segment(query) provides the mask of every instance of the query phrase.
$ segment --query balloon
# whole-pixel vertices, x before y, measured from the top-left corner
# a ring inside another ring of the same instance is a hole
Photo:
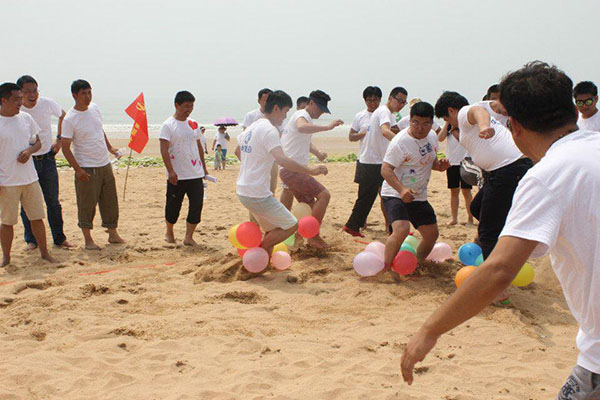
[[[238,241],[236,237],[237,230],[239,226],[239,224],[236,225],[230,228],[228,235],[229,240],[231,244],[235,247],[239,249],[246,249],[246,247],[242,246]]]
[[[282,251],[278,251],[273,254],[271,258],[271,262],[272,266],[278,270],[284,270],[290,267],[292,262],[291,259],[290,255],[286,252]]]
[[[246,252],[249,249],[244,249],[238,248],[237,251],[241,258],[242,256],[243,258],[243,256]]]
[[[360,275],[365,277],[369,276],[373,276],[380,272],[384,267],[384,261],[379,256],[372,252],[364,251],[355,256],[353,262],[353,266],[356,272]]]
[[[365,251],[367,252],[371,252],[377,255],[383,260],[385,257],[385,245],[382,243],[378,241],[373,241],[366,246]]]
[[[484,262],[483,256],[484,255],[480,254],[475,261],[475,266],[479,266],[480,265]]]
[[[417,238],[411,235],[408,235],[405,239],[403,243],[404,244],[408,244],[414,249],[416,249],[418,247],[419,241]]]
[[[518,287],[526,286],[533,282],[535,274],[532,265],[526,262],[512,282],[513,286],[520,286]]]
[[[470,266],[475,265],[477,259],[480,254],[482,254],[482,250],[480,246],[475,243],[466,243],[459,248],[458,252],[458,256],[461,262],[465,265]]]
[[[409,275],[415,271],[418,263],[416,257],[413,253],[409,251],[404,250],[399,252],[396,256],[393,261],[392,269],[396,272],[401,275]]]
[[[295,239],[295,234],[292,234],[291,236],[286,239],[283,243],[290,247],[294,245]]]
[[[287,253],[289,252],[288,248],[286,244],[282,242],[274,246],[272,253],[273,254],[279,251],[285,252]]]
[[[258,225],[252,222],[244,222],[238,226],[236,234],[237,241],[243,246],[247,248],[252,248],[257,247],[261,244],[262,238],[262,234],[260,229]]]
[[[298,221],[298,233],[303,237],[308,239],[314,237],[319,234],[320,226],[319,222],[315,217],[311,216],[305,216]]]
[[[303,218],[304,217],[312,215],[312,210],[311,206],[306,203],[296,203],[292,208],[292,214],[299,220]]]
[[[464,281],[476,268],[475,266],[465,266],[458,271],[455,278],[455,283],[458,289],[461,286]]]
[[[415,255],[416,255],[417,251],[411,245],[407,243],[403,243],[400,249],[400,251],[409,251]]]
[[[452,258],[452,249],[447,243],[439,242],[434,245],[434,246],[431,252],[425,259],[436,262],[442,262]]]
[[[269,260],[269,256],[266,250],[260,247],[256,247],[247,250],[243,256],[242,259],[244,267],[250,272],[257,273],[263,271],[267,267]]]

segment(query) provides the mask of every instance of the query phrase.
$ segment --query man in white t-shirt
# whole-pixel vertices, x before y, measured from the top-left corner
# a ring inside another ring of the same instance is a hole
[[[204,154],[208,154],[207,144],[207,140],[205,135],[206,129],[204,126],[201,126],[200,129],[200,134],[201,134],[200,138],[203,150],[204,149]]]
[[[230,137],[226,130],[226,126],[219,126],[217,134],[213,141],[212,147],[212,151],[215,151],[216,144],[221,146],[220,150],[221,154],[221,164],[224,170],[225,169],[227,152],[228,142],[230,141]]]
[[[66,113],[53,99],[39,96],[38,83],[34,78],[28,75],[24,75],[17,80],[17,84],[21,89],[23,96],[23,105],[20,110],[31,115],[41,130],[39,136],[42,145],[41,149],[32,155],[33,161],[39,180],[46,206],[49,225],[55,245],[64,248],[75,247],[67,241],[63,229],[62,207],[59,198],[59,183],[55,157],[60,150],[61,144],[62,122]],[[24,228],[24,237],[29,249],[34,249],[38,246],[32,232],[30,222],[23,208],[21,208],[21,216]],[[52,138],[51,119],[54,115],[58,120],[57,140],[53,143]]]
[[[422,237],[417,249],[417,258],[422,261],[429,255],[439,235],[437,220],[433,208],[427,200],[427,188],[432,170],[445,171],[449,165],[447,159],[437,160],[438,142],[436,134],[432,129],[434,113],[433,106],[425,102],[419,102],[410,109],[410,122],[409,127],[397,134],[389,144],[383,162],[381,173],[385,180],[381,190],[381,194],[386,212],[388,224],[385,229],[390,233],[385,245],[385,260],[386,267],[390,267],[402,244],[409,233],[411,224],[419,231]]]
[[[579,83],[574,87],[573,94],[577,108],[579,112],[578,125],[580,129],[589,131],[600,132],[600,114],[597,107],[598,97],[598,91],[597,86],[592,82],[588,81],[584,81]]]
[[[238,176],[236,192],[240,201],[256,219],[266,233],[261,245],[270,255],[273,247],[293,234],[297,228],[297,220],[293,215],[274,195],[270,188],[270,171],[274,162],[289,170],[311,175],[327,174],[326,166],[309,167],[293,160],[285,155],[281,145],[279,128],[292,105],[292,100],[285,92],[277,90],[270,95],[265,106],[265,118],[255,121],[238,136],[238,144],[235,153],[241,161],[240,171]]]
[[[402,87],[395,87],[389,95],[387,103],[378,107],[372,114],[358,157],[360,165],[359,191],[362,195],[356,201],[350,218],[341,230],[353,236],[364,237],[360,230],[364,225],[383,182],[381,171],[383,161],[388,145],[398,132],[397,125],[393,113],[398,112],[406,105],[407,91]]]
[[[488,257],[495,245],[502,229],[512,202],[512,198],[519,181],[532,165],[531,160],[525,158],[516,146],[508,129],[492,117],[484,107],[475,105],[469,106],[468,101],[460,93],[446,91],[438,100],[435,107],[436,115],[459,129],[459,144],[466,149],[475,164],[484,171],[485,183],[473,200],[470,207],[473,216],[479,220],[478,235],[484,258]]]
[[[308,167],[312,134],[319,132],[329,131],[344,123],[340,120],[335,120],[325,126],[314,124],[313,120],[317,119],[324,113],[330,113],[327,104],[331,99],[326,93],[320,90],[315,90],[309,94],[310,101],[306,108],[293,114],[281,139],[283,150],[286,156],[303,165]],[[294,170],[290,170],[282,166],[280,173],[281,180],[293,194],[298,202],[307,203],[312,209],[312,214],[321,225],[330,199],[329,191],[311,175]],[[322,249],[328,247],[319,234],[309,239],[308,243],[313,247]]]
[[[576,342],[579,352],[577,364],[558,395],[557,400],[590,400],[600,398],[600,215],[597,205],[600,203],[600,172],[597,167],[597,158],[600,151],[600,135],[577,129],[577,111],[572,101],[572,80],[561,71],[542,62],[534,62],[506,76],[501,83],[501,101],[507,110],[515,143],[524,154],[536,162],[519,184],[510,213],[498,244],[488,259],[469,276],[451,298],[434,313],[411,339],[402,356],[402,373],[405,381],[411,384],[414,363],[422,360],[433,347],[440,336],[477,314],[508,286],[530,256],[539,257],[549,253],[553,269],[562,287],[566,301],[579,326]]]
[[[498,100],[500,96],[499,88],[499,84],[493,84],[487,89],[486,93],[487,94],[483,96],[482,101],[491,101]]]
[[[201,218],[204,194],[203,179],[208,173],[205,163],[201,134],[196,121],[188,119],[194,108],[195,97],[189,91],[181,91],[176,94],[174,101],[175,113],[162,124],[159,138],[161,155],[167,172],[167,182],[165,211],[166,229],[165,240],[169,243],[175,243],[174,226],[179,217],[184,197],[187,195],[189,201],[185,236],[183,245],[194,246],[198,245],[193,238],[193,234]]]
[[[109,152],[119,158],[118,150],[112,147],[103,129],[102,117],[96,104],[92,103],[92,89],[88,82],[80,79],[73,82],[71,86],[71,91],[75,104],[67,113],[63,121],[62,147],[65,157],[75,172],[75,185],[78,213],[78,225],[82,231],[84,237],[86,250],[100,250],[99,246],[95,243],[91,235],[91,231],[97,205],[101,213],[102,226],[108,230],[108,242],[115,244],[125,243],[117,231],[119,212],[116,184],[109,158]]]
[[[13,83],[5,83],[0,86],[0,239],[3,256],[1,267],[7,266],[11,261],[11,249],[14,236],[14,225],[18,223],[19,203],[23,207],[30,221],[32,233],[38,245],[42,259],[52,262],[57,262],[48,252],[43,220],[44,215],[42,191],[38,183],[38,177],[31,156],[41,148],[41,142],[39,138],[40,129],[33,119],[29,114],[20,112],[23,97],[19,86]]]
[[[410,119],[410,115],[407,115],[399,120],[397,123],[398,130],[401,131],[409,127]],[[411,108],[417,103],[423,101],[419,98],[412,98],[409,103],[409,107]],[[441,128],[434,120],[432,127],[432,128],[436,133],[436,134],[440,132]]]
[[[508,117],[505,109],[502,105],[498,100],[486,100],[488,101],[483,101],[473,104],[473,105],[482,107],[486,109],[492,118],[496,119],[499,122],[506,127],[507,125]]]

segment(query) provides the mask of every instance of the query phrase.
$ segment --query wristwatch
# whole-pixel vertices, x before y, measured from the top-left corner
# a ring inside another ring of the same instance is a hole
[[[62,134],[61,136],[60,134],[56,136],[57,141],[58,140],[62,139]]]

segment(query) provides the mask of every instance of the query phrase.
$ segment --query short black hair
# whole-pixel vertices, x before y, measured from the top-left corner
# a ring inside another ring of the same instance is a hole
[[[514,119],[527,129],[540,133],[547,133],[563,126],[577,123],[578,114],[572,99],[573,89],[572,80],[562,71],[556,67],[540,61],[532,61],[517,71],[511,72],[504,76],[500,84],[500,101],[506,109],[508,115]]]
[[[269,94],[269,95],[274,92],[271,89],[267,88],[262,88],[258,93],[258,98],[260,101],[261,97],[265,94]]]
[[[78,79],[78,80],[73,81],[71,85],[71,92],[72,94],[76,94],[80,92],[81,90],[86,89],[91,89],[91,85],[87,81],[82,79]]]
[[[410,118],[416,116],[426,118],[431,118],[433,121],[434,113],[434,109],[432,105],[426,102],[420,101],[422,102],[415,103],[410,109]]]
[[[331,98],[328,94],[321,90],[314,90],[309,94],[309,98],[315,98],[326,104],[327,102],[331,100]]]
[[[451,91],[444,91],[440,97],[437,101],[435,105],[435,117],[440,118],[446,117],[449,115],[448,110],[449,107],[459,110],[463,107],[469,104],[467,99],[459,93]]]
[[[23,75],[16,81],[17,87],[18,85],[21,90],[23,88],[24,84],[28,83],[32,83],[38,86],[38,84],[37,82],[32,76],[28,75]]]
[[[180,105],[186,102],[195,102],[195,97],[188,91],[178,91],[176,95],[174,101],[175,104]]]
[[[390,96],[395,98],[399,93],[403,93],[404,95],[408,96],[408,93],[406,89],[402,87],[396,87],[390,92]]]
[[[367,86],[363,91],[363,99],[374,96],[380,99],[382,98],[382,92],[380,88],[376,86]]]
[[[1,85],[0,86],[0,99],[9,99],[13,91],[20,91],[21,88],[16,84],[11,82],[6,82]]]
[[[288,94],[281,90],[277,90],[270,93],[267,99],[265,106],[265,113],[271,113],[276,105],[281,109],[288,107],[292,107],[293,105],[291,97]]]
[[[310,101],[308,97],[304,96],[301,96],[297,98],[296,102],[296,106],[298,107],[302,104],[304,103],[308,103]]]
[[[575,97],[582,94],[590,94],[597,97],[598,91],[597,87],[593,82],[589,81],[583,81],[581,82],[580,82],[574,87],[573,92],[573,96]]]
[[[492,84],[487,90],[487,91],[486,95],[488,99],[492,93],[497,93],[500,91],[499,86],[499,84]]]

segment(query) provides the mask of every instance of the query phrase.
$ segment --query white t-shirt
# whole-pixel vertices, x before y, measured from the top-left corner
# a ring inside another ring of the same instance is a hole
[[[365,109],[358,113],[356,115],[350,128],[358,133],[367,132],[370,127],[370,122],[372,113]],[[364,136],[359,142],[359,162],[360,160],[360,154],[362,154],[364,150]]]
[[[410,123],[410,115],[408,115],[404,117],[399,121],[398,121],[397,125],[400,131],[401,131],[409,127]],[[437,132],[438,129],[440,129],[440,127],[434,120],[432,127],[433,130]]]
[[[446,141],[447,142],[446,147],[446,156],[448,159],[451,166],[458,166],[461,162],[468,154],[465,148],[461,146],[459,142],[452,133],[448,133]]]
[[[62,132],[63,137],[72,140],[73,148],[73,154],[78,164],[83,168],[95,168],[104,166],[110,163],[108,149],[105,140],[101,114],[96,104],[92,103],[86,111],[77,111],[72,107],[67,113],[63,121]]]
[[[414,199],[416,201],[427,201],[427,187],[431,174],[433,164],[437,158],[438,142],[437,135],[432,129],[424,139],[417,139],[408,134],[408,128],[397,134],[390,143],[387,150],[383,161],[393,166],[395,175],[405,187],[412,189],[416,192]],[[381,196],[394,197],[401,198],[401,195],[390,185],[384,180],[381,192]]]
[[[40,150],[33,155],[43,155],[48,153],[51,149],[53,139],[51,129],[51,117],[54,116],[58,118],[62,115],[62,109],[58,103],[52,99],[44,97],[39,97],[34,107],[28,108],[23,105],[20,110],[31,115],[41,130],[39,136],[42,146]]]
[[[244,118],[242,124],[243,127],[249,127],[251,124],[259,119],[264,117],[264,114],[259,110],[261,109],[256,109],[247,113]]]
[[[492,117],[490,119],[490,125],[495,131],[495,135],[488,139],[480,138],[477,124],[471,125],[468,120],[468,111],[472,106],[466,106],[461,108],[458,114],[459,132],[459,142],[468,152],[471,156],[475,164],[484,170],[490,172],[507,165],[523,157],[522,154],[516,146],[508,129]]]
[[[237,181],[237,194],[241,196],[256,198],[264,198],[274,195],[270,188],[270,181],[271,177],[270,172],[275,159],[270,152],[281,145],[279,129],[272,125],[270,121],[266,119],[260,119],[253,123],[242,133],[237,138],[240,147],[241,159],[241,163],[240,170]]]
[[[302,117],[309,123],[311,123],[312,119],[306,110],[297,110],[292,116],[284,132],[281,137],[281,142],[283,150],[286,156],[303,165],[308,165],[310,153],[310,147],[312,134],[300,133],[297,127],[297,120]]]
[[[204,170],[200,156],[197,141],[201,139],[202,134],[198,128],[193,129],[190,122],[194,125],[192,120],[180,121],[171,116],[162,124],[159,139],[163,139],[169,141],[169,148],[168,150],[173,168],[179,180],[187,180],[200,178],[204,177]]]
[[[391,142],[382,134],[381,126],[387,123],[391,127],[395,125],[396,121],[394,116],[386,105],[382,105],[374,111],[371,117],[370,127],[368,130],[366,135],[363,140],[363,149],[358,158],[362,164],[382,164],[388,145]]]
[[[508,116],[503,115],[494,111],[491,106],[491,101],[482,101],[474,104],[472,105],[484,107],[492,117],[502,124],[502,125],[506,127],[508,122]]]
[[[38,176],[32,158],[25,163],[21,163],[17,161],[19,154],[35,142],[35,136],[39,134],[40,128],[29,114],[21,112],[11,117],[0,116],[0,186],[17,186],[30,184],[38,180]]]
[[[585,119],[579,113],[578,123],[577,121],[578,126],[581,130],[585,130],[597,132],[600,132],[600,111],[598,111],[589,118]]]
[[[514,196],[512,206],[501,236],[511,236],[539,242],[532,255],[539,258],[549,251],[553,269],[561,284],[568,305],[579,326],[576,342],[580,352],[578,359],[579,365],[595,373],[600,373],[600,208],[600,171],[597,166],[600,152],[600,135],[590,131],[577,131],[555,142],[540,161],[530,169],[520,182]]]
[[[221,145],[221,147],[223,150],[227,150],[228,141],[225,137],[225,133],[223,133],[217,132],[216,136],[215,137],[216,141],[215,145],[215,149],[217,145]]]
[[[205,133],[204,135],[200,129],[199,132],[199,136],[202,146],[204,152],[208,151],[207,150],[206,144],[206,140]]]

